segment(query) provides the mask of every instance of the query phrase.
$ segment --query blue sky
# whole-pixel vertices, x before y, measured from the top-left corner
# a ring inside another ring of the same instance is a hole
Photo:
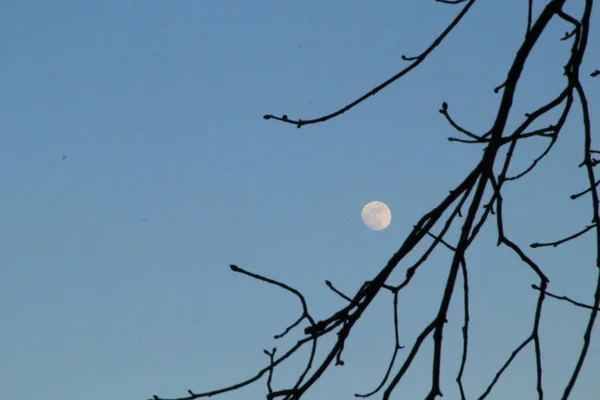
[[[371,89],[406,65],[401,56],[422,52],[460,9],[431,1],[213,1],[146,2],[141,1],[0,1],[0,166],[0,209],[0,399],[145,399],[155,395],[175,397],[229,385],[254,374],[268,362],[261,349],[292,344],[298,335],[278,344],[271,337],[297,318],[300,305],[288,294],[229,271],[230,263],[285,282],[304,292],[314,317],[325,318],[343,304],[323,283],[327,278],[348,295],[376,274],[401,243],[420,216],[436,205],[480,159],[481,147],[449,143],[445,138],[456,135],[437,111],[445,100],[457,120],[477,133],[490,129],[500,97],[491,90],[501,83],[524,34],[526,6],[517,0],[477,3],[461,25],[419,68],[344,116],[323,124],[298,128],[261,118],[266,113],[306,119],[329,113]],[[495,247],[495,227],[490,223],[469,253],[472,305],[472,340],[465,380],[469,397],[478,397],[509,354],[530,332],[537,294],[530,287],[537,278],[506,249]],[[585,174],[578,168],[583,148],[580,117],[575,107],[554,151],[531,175],[505,188],[505,227],[518,244],[559,239],[581,229],[591,219],[588,197],[573,202],[568,196],[585,188]],[[328,372],[307,398],[347,398],[375,387],[384,373],[393,344],[391,297],[383,293],[353,332],[345,354],[346,366]],[[549,298],[542,324],[546,392],[551,399],[560,396],[580,345],[588,313]],[[569,27],[555,20],[528,62],[518,89],[511,126],[563,88],[562,67],[571,43],[558,41]],[[551,278],[550,291],[591,303],[596,278],[591,235],[558,248],[529,250]],[[437,309],[451,254],[440,248],[401,298],[401,343],[409,346]],[[501,380],[490,399],[534,398],[534,351],[529,347]],[[454,381],[460,354],[460,296],[455,298],[445,335],[447,352],[442,390],[449,400],[459,396]],[[397,392],[411,399],[425,396],[430,382],[430,340]],[[600,102],[597,80],[587,77],[600,66],[600,31],[594,26],[582,72],[593,111]],[[363,205],[372,200],[387,202],[393,213],[392,225],[381,233],[368,230],[359,218]],[[600,368],[599,329],[573,398],[581,400],[597,389],[597,372]],[[525,145],[515,161],[515,173],[545,148],[542,140]],[[263,382],[224,399],[259,398],[266,388]],[[290,381],[303,358],[276,375],[282,385]],[[401,264],[393,277],[396,283],[410,264]],[[534,2],[538,13],[545,3]]]

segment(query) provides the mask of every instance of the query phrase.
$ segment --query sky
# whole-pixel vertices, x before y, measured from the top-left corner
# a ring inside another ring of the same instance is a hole
[[[270,114],[309,119],[337,110],[408,65],[400,56],[420,54],[461,8],[432,1],[176,1],[0,1],[0,194],[0,398],[74,400],[173,398],[224,387],[250,377],[269,362],[262,350],[293,345],[301,333],[276,342],[273,337],[297,318],[302,309],[292,295],[229,270],[229,263],[286,283],[303,292],[315,319],[325,319],[345,303],[323,284],[327,279],[349,296],[381,269],[423,214],[434,208],[480,159],[482,147],[448,142],[456,134],[438,111],[444,101],[456,121],[481,134],[492,126],[500,97],[492,89],[501,84],[525,32],[527,7],[520,1],[477,2],[461,24],[419,67],[360,106],[331,121],[299,128],[261,117]],[[558,248],[529,249],[528,243],[557,240],[580,230],[590,222],[589,197],[571,201],[568,196],[585,188],[581,115],[577,103],[553,151],[530,175],[505,187],[505,229],[512,239],[523,246],[550,277],[549,291],[591,304],[596,276],[592,233]],[[471,346],[464,380],[468,397],[477,399],[516,346],[530,334],[537,296],[535,275],[504,247],[496,247],[497,232],[492,220],[468,252],[471,293]],[[353,330],[344,354],[345,366],[330,369],[305,398],[345,398],[374,389],[384,374],[393,348],[392,297],[383,292]],[[546,398],[560,397],[580,348],[588,312],[548,298],[541,324]],[[519,84],[509,127],[559,92],[565,83],[562,71],[571,43],[559,40],[570,27],[555,19],[532,54]],[[400,341],[408,348],[436,312],[452,254],[440,247],[400,297]],[[455,377],[460,360],[461,298],[457,292],[445,327],[442,390],[447,400],[459,398]],[[533,349],[528,347],[501,379],[489,399],[535,398]],[[430,386],[432,343],[429,339],[397,391],[397,398],[423,398]],[[600,328],[596,327],[588,357],[572,399],[587,399],[599,390]],[[600,104],[599,81],[588,76],[600,63],[600,26],[594,24],[581,73],[592,111]],[[393,212],[390,228],[376,232],[366,228],[359,217],[363,206],[373,200],[385,202]],[[519,172],[546,147],[544,140],[533,140],[517,152],[513,172]],[[276,388],[290,383],[308,355],[302,353],[274,377]],[[264,380],[222,399],[263,398],[267,386]],[[389,283],[398,284],[416,253],[399,265]],[[569,2],[568,10],[579,16],[582,2]],[[595,132],[600,117],[591,111]],[[536,14],[546,3],[534,1]],[[597,7],[591,20],[600,19]]]

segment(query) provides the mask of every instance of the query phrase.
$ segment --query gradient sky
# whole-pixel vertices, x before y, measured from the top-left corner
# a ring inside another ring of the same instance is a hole
[[[515,0],[477,3],[463,22],[422,65],[389,88],[340,118],[301,129],[261,118],[267,113],[305,119],[331,112],[371,89],[406,65],[400,55],[415,55],[424,49],[459,11],[459,7],[428,1],[357,0],[337,1],[5,1],[0,1],[0,188],[0,398],[13,400],[146,399],[155,394],[168,398],[213,389],[247,378],[269,362],[262,349],[293,344],[298,334],[279,343],[271,339],[299,316],[299,303],[285,292],[229,271],[230,263],[287,283],[304,292],[315,319],[325,318],[345,303],[323,284],[327,278],[346,294],[353,294],[363,281],[371,279],[393,254],[420,216],[439,203],[479,160],[481,147],[447,142],[455,133],[437,111],[445,100],[456,120],[475,132],[485,132],[492,124],[500,97],[491,90],[502,82],[524,34],[526,3]],[[553,153],[529,176],[505,188],[505,229],[547,271],[551,291],[591,304],[596,276],[591,234],[556,249],[528,249],[530,242],[555,240],[578,231],[590,222],[589,197],[569,201],[569,195],[587,187],[583,169],[579,169],[583,146],[579,109],[575,107]],[[538,278],[507,249],[495,247],[496,231],[492,220],[469,252],[472,314],[470,359],[464,380],[470,399],[479,396],[512,350],[530,333],[537,294],[530,286]],[[354,330],[346,347],[344,367],[332,368],[306,399],[340,399],[373,389],[384,374],[393,345],[391,296],[383,292]],[[548,298],[542,325],[546,394],[558,399],[580,348],[588,312]],[[563,88],[562,70],[571,43],[558,41],[570,26],[555,20],[528,62],[517,92],[511,126]],[[409,347],[437,309],[452,254],[440,247],[400,299],[401,343]],[[500,381],[490,399],[535,398],[533,347],[527,348]],[[454,381],[460,358],[461,293],[454,298],[445,335],[443,399],[456,399],[459,393]],[[429,339],[397,392],[401,399],[423,398],[430,385],[432,343]],[[600,328],[595,327],[594,342],[572,399],[587,399],[599,390]],[[582,72],[592,110],[600,109],[600,80],[588,77],[600,64],[600,30],[595,24]],[[365,228],[359,215],[364,203],[382,200],[393,210],[389,229],[376,233]],[[544,148],[544,140],[533,140],[516,153],[515,174]],[[289,383],[306,358],[306,352],[275,376],[275,385]],[[265,380],[223,399],[264,398]],[[417,254],[399,266],[390,283],[397,283]],[[594,110],[593,124],[600,125],[599,114]],[[536,13],[546,3],[535,0]]]

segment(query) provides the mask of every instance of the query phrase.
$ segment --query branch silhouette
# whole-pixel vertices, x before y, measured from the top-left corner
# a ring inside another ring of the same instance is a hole
[[[389,364],[373,389],[354,395],[365,399],[380,393],[382,400],[390,399],[430,337],[432,347],[430,385],[424,399],[433,400],[443,396],[441,381],[444,372],[441,362],[445,347],[444,334],[448,320],[448,310],[457,290],[461,292],[463,305],[462,342],[459,371],[455,379],[462,400],[468,399],[463,377],[469,360],[470,293],[468,251],[486,224],[494,224],[497,235],[497,245],[515,255],[520,265],[529,270],[538,282],[530,286],[539,293],[532,311],[532,329],[507,357],[478,399],[482,400],[488,397],[518,354],[531,345],[534,353],[537,399],[544,399],[542,349],[540,341],[540,323],[546,297],[568,302],[589,312],[583,343],[561,398],[568,399],[577,381],[591,344],[591,335],[600,307],[600,261],[594,265],[597,276],[593,301],[589,304],[574,301],[570,297],[553,295],[549,290],[550,280],[544,272],[545,268],[530,252],[542,247],[554,247],[578,239],[588,232],[595,235],[594,251],[600,260],[600,220],[598,180],[594,169],[599,162],[592,157],[600,152],[594,149],[589,105],[580,75],[581,65],[588,43],[593,0],[584,0],[584,9],[580,18],[563,11],[567,0],[550,0],[534,19],[533,1],[529,0],[525,25],[525,34],[502,84],[492,89],[501,95],[496,115],[489,130],[484,133],[474,133],[460,125],[449,115],[447,103],[443,103],[440,112],[452,128],[465,138],[448,138],[452,142],[483,145],[482,156],[467,175],[434,207],[419,219],[396,251],[374,277],[365,281],[353,296],[341,292],[331,281],[325,281],[327,287],[344,301],[344,305],[327,317],[317,320],[309,313],[305,295],[288,285],[231,264],[232,271],[276,287],[295,296],[301,304],[302,314],[274,338],[278,340],[297,328],[304,336],[279,356],[275,349],[263,351],[268,357],[267,365],[247,379],[224,388],[200,393],[188,391],[188,396],[171,399],[155,396],[154,400],[192,400],[238,390],[266,377],[266,399],[298,400],[302,398],[316,382],[325,379],[324,372],[333,366],[344,366],[342,355],[349,335],[373,301],[382,291],[392,293],[394,338]],[[503,196],[505,186],[518,180],[538,168],[554,148],[575,103],[580,105],[583,130],[581,171],[585,172],[590,187],[570,198],[590,197],[590,224],[576,233],[554,242],[523,245],[514,239],[504,217],[504,209],[514,205]],[[559,40],[571,41],[571,52],[564,67],[565,85],[557,95],[524,117],[512,132],[507,127],[524,67],[539,39],[552,21],[561,21],[573,28]],[[431,254],[438,249],[451,252],[452,256],[439,304],[412,343],[401,345],[398,308],[404,290],[420,272]],[[456,5],[465,3],[457,15],[422,53],[413,57],[402,57],[409,65],[362,96],[335,111],[313,119],[289,118],[287,114],[280,117],[268,113],[264,117],[300,127],[323,122],[342,115],[415,69],[439,46],[467,14],[476,0],[435,0],[440,3]],[[310,357],[294,384],[275,389],[274,374],[285,363],[289,363],[304,345],[310,346]],[[523,141],[544,140],[548,142],[541,154],[531,155],[525,169],[509,176],[515,151]],[[407,266],[405,277],[400,283],[390,282],[390,276],[409,256],[418,255],[416,263]],[[333,343],[323,351],[317,364],[317,341],[324,337],[333,337]],[[458,238],[447,238],[451,227],[459,228]],[[553,121],[540,128],[533,125],[544,118]],[[417,245],[429,243],[421,253],[416,253]],[[553,110],[558,110],[558,116],[551,119]],[[598,76],[600,72],[596,70],[590,76]],[[406,354],[401,362],[400,353]]]
[[[457,25],[467,13],[476,0],[469,0],[457,16],[429,46],[423,52],[417,56],[408,57],[402,54],[403,61],[413,61],[410,65],[357,99],[338,110],[329,114],[313,119],[290,119],[285,113],[281,118],[271,114],[264,115],[263,118],[268,120],[271,119],[296,125],[298,129],[303,126],[327,121],[340,115],[353,108],[404,76],[409,72],[414,69],[424,61],[430,53],[434,51]],[[444,3],[457,4],[467,1],[466,0],[452,1],[437,0]]]

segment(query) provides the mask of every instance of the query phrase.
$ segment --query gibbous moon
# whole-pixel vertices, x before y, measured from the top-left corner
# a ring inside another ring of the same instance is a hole
[[[365,205],[362,210],[361,216],[363,221],[367,227],[373,230],[378,231],[386,229],[389,225],[391,221],[391,212],[389,208],[385,203],[378,201],[372,201]]]

